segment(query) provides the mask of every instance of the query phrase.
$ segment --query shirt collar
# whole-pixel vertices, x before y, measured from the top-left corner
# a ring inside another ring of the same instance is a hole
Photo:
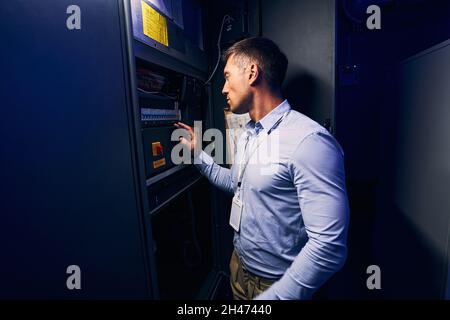
[[[246,124],[246,128],[258,134],[261,129],[270,130],[273,126],[285,113],[292,108],[286,98],[285,100],[270,112],[266,115],[259,121],[256,124],[252,119]]]

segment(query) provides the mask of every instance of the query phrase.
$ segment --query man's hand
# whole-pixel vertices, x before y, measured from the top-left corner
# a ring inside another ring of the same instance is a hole
[[[191,139],[187,139],[184,137],[180,137],[179,139],[182,144],[188,147],[193,157],[198,155],[194,153],[198,152],[198,153],[202,150],[198,150],[197,145],[197,138],[192,127],[180,122],[178,122],[174,124],[177,128],[186,130],[187,131],[190,138]]]

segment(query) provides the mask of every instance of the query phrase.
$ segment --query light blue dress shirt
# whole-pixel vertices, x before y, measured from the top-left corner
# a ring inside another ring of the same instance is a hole
[[[349,217],[349,210],[345,182],[343,152],[337,141],[323,127],[304,115],[291,109],[286,99],[256,124],[252,120],[246,125],[248,131],[242,135],[238,143],[233,166],[229,169],[218,165],[203,151],[198,157],[196,166],[213,184],[223,190],[233,194],[238,190],[237,185],[239,167],[249,161],[243,175],[242,183],[239,193],[243,206],[239,233],[235,231],[234,246],[245,268],[252,273],[262,277],[277,280],[271,287],[260,295],[256,299],[310,299],[313,293],[338,270],[343,266],[347,255],[346,241]],[[259,139],[265,139],[265,143],[261,143]]]

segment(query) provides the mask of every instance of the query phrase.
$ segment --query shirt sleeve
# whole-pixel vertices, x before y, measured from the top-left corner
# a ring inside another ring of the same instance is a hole
[[[343,155],[342,149],[333,137],[326,133],[316,132],[306,137],[296,149],[289,164],[291,176],[297,190],[298,200],[306,231],[309,239],[284,275],[267,290],[257,297],[258,300],[291,299],[310,299],[315,291],[336,272],[343,266],[347,256],[347,249],[346,244],[349,214],[348,200],[345,185],[345,177]]]
[[[222,167],[215,163],[212,157],[203,151],[194,159],[194,163],[197,168],[211,183],[225,192],[234,193],[233,167],[231,169]]]

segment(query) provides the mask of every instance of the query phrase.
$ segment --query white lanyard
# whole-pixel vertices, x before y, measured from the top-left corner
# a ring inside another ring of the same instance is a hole
[[[257,138],[257,142],[256,146],[249,154],[244,164],[244,160],[250,136],[247,134],[246,142],[244,147],[243,154],[241,159],[241,163],[239,167],[238,176],[238,181],[237,186],[238,188],[237,193],[239,197],[239,192],[242,182],[243,176],[244,174],[250,159],[253,154],[258,148],[261,143],[264,139],[264,138],[268,137],[271,132],[282,122],[285,117],[289,114],[290,110],[287,110],[283,115],[267,132],[266,134]]]

